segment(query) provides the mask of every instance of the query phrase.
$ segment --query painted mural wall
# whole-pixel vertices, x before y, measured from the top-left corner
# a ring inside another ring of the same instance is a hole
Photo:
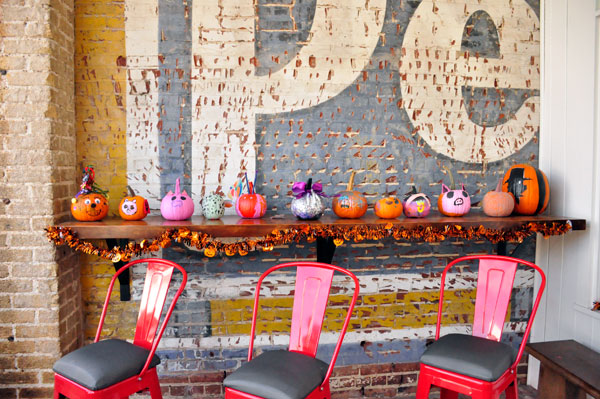
[[[538,0],[144,0],[106,1],[76,0],[76,76],[78,155],[82,165],[94,164],[99,185],[110,190],[113,214],[127,184],[147,198],[155,212],[163,195],[171,189],[179,176],[198,206],[201,196],[213,191],[224,193],[241,174],[255,175],[257,190],[266,196],[271,212],[289,213],[292,183],[310,177],[322,183],[328,195],[342,190],[352,171],[357,171],[357,189],[364,192],[371,204],[386,192],[401,196],[415,186],[435,199],[448,179],[446,166],[477,201],[494,186],[512,163],[537,163],[539,123],[540,22]],[[449,260],[466,253],[492,253],[495,247],[484,241],[432,243],[388,241],[347,243],[337,249],[334,263],[355,271],[362,283],[360,301],[338,363],[342,366],[416,362],[434,331],[438,274]],[[190,274],[188,289],[179,304],[161,348],[161,374],[182,382],[199,370],[220,372],[235,369],[246,355],[253,287],[258,275],[274,263],[297,259],[316,259],[312,243],[276,247],[273,252],[210,259],[185,247],[172,247],[158,254],[185,265]],[[284,346],[285,339],[272,336],[290,325],[292,276],[281,276],[279,284],[266,291],[267,302],[258,340],[262,348]],[[93,333],[112,265],[89,256],[81,259],[89,338]],[[447,320],[450,329],[463,330],[474,300],[473,281],[477,269],[465,267],[453,282]],[[507,341],[523,328],[519,320],[530,311],[533,276],[520,272],[509,316]],[[334,331],[341,325],[348,281],[338,280],[332,310],[326,315],[324,344],[319,356],[326,360],[333,349]],[[109,334],[131,334],[137,303],[116,303],[125,314],[108,321]],[[535,255],[534,240],[509,244],[509,253],[532,261]],[[141,293],[140,278],[134,280],[134,298]]]

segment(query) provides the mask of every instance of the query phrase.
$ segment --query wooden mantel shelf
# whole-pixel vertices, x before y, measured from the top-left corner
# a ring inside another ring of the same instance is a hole
[[[468,215],[463,217],[446,217],[434,214],[422,219],[411,218],[387,219],[380,219],[370,211],[360,219],[341,219],[334,215],[325,215],[318,220],[314,221],[299,220],[290,214],[282,215],[268,215],[259,219],[243,219],[236,216],[225,216],[218,220],[207,220],[201,216],[194,216],[191,220],[179,221],[168,221],[159,216],[150,216],[141,221],[125,221],[119,218],[107,218],[99,222],[82,222],[72,221],[63,223],[58,226],[71,228],[77,234],[80,239],[144,239],[156,237],[167,229],[174,228],[186,228],[192,231],[201,231],[215,237],[254,237],[263,236],[277,229],[284,229],[301,225],[307,225],[364,226],[376,226],[391,223],[396,226],[408,229],[426,226],[436,227],[453,226],[460,226],[464,228],[483,226],[488,229],[507,230],[518,228],[530,222],[545,223],[557,222],[562,223],[569,221],[573,230],[586,230],[586,220],[556,216],[543,215],[529,216],[514,216],[502,218],[489,217],[480,212],[472,212]]]

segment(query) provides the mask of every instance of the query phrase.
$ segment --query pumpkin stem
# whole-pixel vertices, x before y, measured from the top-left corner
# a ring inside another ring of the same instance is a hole
[[[307,184],[306,191],[310,191],[312,187],[312,178],[309,178],[307,182]]]
[[[347,187],[347,191],[352,191],[353,183],[354,185],[354,179],[356,172],[354,171],[352,171]]]
[[[126,187],[129,192],[129,193],[131,197],[135,197],[135,193],[131,186],[127,185]]]
[[[501,192],[502,190],[502,182],[503,178],[500,178],[498,181],[497,185],[495,189],[496,192]]]
[[[180,194],[180,179],[178,178],[177,177],[176,182],[175,193],[176,195]]]
[[[441,167],[446,170],[449,176],[450,182],[450,190],[455,190],[456,188],[452,173],[449,168],[448,168],[445,166]]]

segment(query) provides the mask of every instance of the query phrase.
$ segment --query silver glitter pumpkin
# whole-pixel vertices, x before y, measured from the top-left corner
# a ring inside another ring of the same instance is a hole
[[[314,190],[312,184],[312,179],[309,179],[307,183],[299,182],[294,183],[293,191],[296,196],[292,201],[291,206],[291,210],[294,215],[300,219],[307,220],[314,220],[320,218],[324,212],[325,206],[321,197],[321,185],[319,184]]]

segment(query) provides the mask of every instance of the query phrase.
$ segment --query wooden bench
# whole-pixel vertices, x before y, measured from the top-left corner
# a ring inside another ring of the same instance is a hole
[[[540,361],[540,373],[538,387],[539,399],[586,399],[586,393],[596,398],[600,399],[600,354],[572,340],[554,341],[527,344],[525,350]]]

